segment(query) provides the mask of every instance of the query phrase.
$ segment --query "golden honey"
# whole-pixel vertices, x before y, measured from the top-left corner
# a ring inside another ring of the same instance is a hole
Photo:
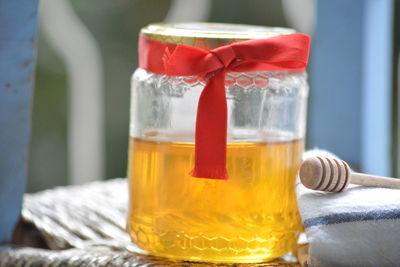
[[[132,138],[130,142],[128,175],[130,186],[130,200],[128,229],[132,239],[138,247],[155,255],[187,260],[219,262],[260,262],[282,256],[294,248],[301,225],[297,210],[294,188],[295,177],[299,166],[303,147],[303,140],[297,140],[286,142],[269,142],[227,143],[227,167],[230,176],[228,180],[193,178],[188,174],[194,165],[194,144],[181,142],[162,142]]]

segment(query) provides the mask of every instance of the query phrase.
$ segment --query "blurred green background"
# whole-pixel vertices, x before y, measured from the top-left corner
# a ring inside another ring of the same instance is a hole
[[[137,65],[137,34],[142,27],[150,23],[163,21],[171,5],[171,1],[165,0],[117,0],[113,1],[99,0],[78,1],[74,0],[71,3],[75,11],[94,36],[101,50],[104,67],[104,87],[105,101],[104,105],[106,162],[106,178],[125,177],[126,173],[129,114],[130,77]],[[27,192],[33,192],[60,185],[68,184],[67,130],[68,86],[65,65],[52,48],[40,29],[39,36],[35,92],[33,107],[33,122],[31,152],[30,156]],[[288,27],[283,14],[281,1],[271,0],[219,0],[212,2],[208,21]]]

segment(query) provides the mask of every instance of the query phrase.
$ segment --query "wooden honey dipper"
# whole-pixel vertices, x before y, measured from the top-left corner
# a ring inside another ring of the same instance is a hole
[[[378,176],[369,175],[360,173],[352,172],[347,163],[339,159],[322,157],[310,157],[303,161],[299,171],[299,176],[303,185],[310,189],[331,192],[341,192],[347,187],[349,183],[354,184],[372,187],[380,187],[400,189],[400,179]]]

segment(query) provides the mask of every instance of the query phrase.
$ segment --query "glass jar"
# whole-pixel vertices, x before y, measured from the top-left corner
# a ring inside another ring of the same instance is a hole
[[[194,163],[194,148],[197,102],[208,78],[193,76],[171,76],[156,74],[138,67],[132,77],[130,139],[128,171],[130,198],[128,230],[133,242],[141,249],[155,255],[186,260],[220,262],[259,262],[279,257],[294,249],[301,226],[298,213],[294,189],[295,176],[300,164],[304,143],[308,89],[306,72],[291,71],[228,72],[225,81],[228,113],[227,150],[227,167],[230,179],[225,180],[194,178],[189,173]],[[142,34],[152,39],[166,42],[191,45],[205,50],[209,50],[234,41],[290,34],[294,32],[290,29],[224,24],[188,23],[166,25],[154,24],[142,29]]]

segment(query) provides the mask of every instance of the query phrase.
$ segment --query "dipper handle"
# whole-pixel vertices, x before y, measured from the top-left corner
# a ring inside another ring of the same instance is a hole
[[[352,172],[350,178],[350,183],[360,185],[372,187],[383,187],[387,188],[400,189],[400,179],[393,178],[389,177],[377,176],[360,173]]]
[[[304,186],[316,190],[332,192],[338,192],[342,191],[347,187],[349,183],[374,187],[382,187],[400,189],[400,179],[370,175],[352,172],[347,163],[339,159],[320,157],[312,157],[305,160],[302,164],[299,171],[300,179]]]

